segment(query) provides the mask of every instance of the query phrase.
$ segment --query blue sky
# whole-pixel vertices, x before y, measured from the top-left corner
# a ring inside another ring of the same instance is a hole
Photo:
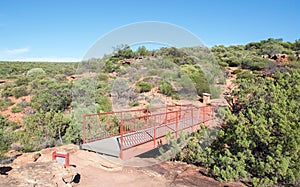
[[[236,44],[244,44],[248,42],[271,38],[282,38],[286,41],[294,41],[300,38],[299,9],[300,5],[300,1],[296,0],[250,0],[207,0],[179,1],[175,0],[163,1],[156,0],[146,1],[115,1],[111,0],[107,1],[85,0],[51,0],[33,1],[27,0],[0,0],[0,60],[24,60],[47,61],[72,61],[80,60],[91,46],[103,35],[121,26],[135,22],[148,21],[159,21],[171,23],[182,27],[190,31],[199,37],[207,46],[211,46],[219,44],[227,45]]]

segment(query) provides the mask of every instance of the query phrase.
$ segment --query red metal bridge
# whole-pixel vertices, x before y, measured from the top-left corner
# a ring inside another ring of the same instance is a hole
[[[190,104],[188,105],[180,105],[132,110],[94,114],[85,114],[83,120],[83,141],[82,148],[88,150],[125,159],[133,157],[154,149],[158,146],[165,143],[165,136],[169,133],[174,133],[177,138],[180,131],[184,131],[193,132],[201,127],[197,124],[203,123],[207,126],[214,118],[214,106],[210,105],[200,107]]]

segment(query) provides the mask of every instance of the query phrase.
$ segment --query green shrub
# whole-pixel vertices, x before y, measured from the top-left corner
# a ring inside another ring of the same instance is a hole
[[[10,90],[4,90],[1,92],[1,96],[4,97],[8,97],[13,96],[12,89],[8,89]]]
[[[139,106],[139,102],[137,101],[133,101],[135,102],[130,102],[128,105],[131,107]]]
[[[249,181],[251,186],[299,186],[300,182],[300,162],[299,158],[300,150],[299,146],[300,142],[299,121],[300,119],[299,98],[300,73],[298,69],[285,69],[283,73],[278,72],[269,77],[265,78],[260,76],[245,79],[241,79],[239,86],[231,95],[237,98],[236,102],[231,106],[231,110],[227,108],[225,114],[225,119],[220,130],[214,139],[209,135],[211,142],[206,146],[201,145],[206,141],[194,133],[195,137],[190,139],[186,147],[179,154],[179,159],[192,163],[206,167],[209,174],[222,181],[228,181],[245,180]]]
[[[195,89],[196,89],[198,95],[202,95],[202,93],[210,93],[210,90],[209,85],[204,73],[202,72],[201,68],[197,65],[189,65],[185,64],[185,65],[180,66],[180,69],[189,76],[189,78],[193,81]]]
[[[21,87],[16,87],[12,89],[12,93],[14,97],[19,98],[23,96],[24,96],[28,95],[26,86],[19,86]]]
[[[226,62],[222,61],[218,61],[218,64],[223,67],[228,67],[230,65]]]
[[[150,69],[148,73],[150,77],[151,76],[157,76],[161,71],[157,69]]]
[[[97,111],[98,112],[108,112],[112,110],[112,105],[110,101],[109,97],[104,96],[100,96],[96,98],[96,103],[98,104]]]
[[[3,98],[5,99],[0,99],[0,110],[6,109],[8,107],[14,104],[14,102],[13,102],[8,98]]]
[[[254,76],[251,71],[247,70],[245,70],[243,71],[238,74],[237,73],[237,78],[240,79],[252,79]]]
[[[0,159],[5,156],[3,155],[9,148],[11,143],[12,143],[14,136],[13,130],[15,129],[11,128],[16,126],[16,124],[15,123],[6,119],[0,114]]]
[[[32,97],[31,101],[31,105],[36,111],[41,110],[46,111],[44,112],[53,111],[63,111],[69,107],[71,102],[71,84],[66,82],[60,82],[58,83],[54,81],[48,81],[44,83],[46,85],[38,85],[37,83],[37,89],[35,90],[36,94]]]
[[[104,82],[108,81],[109,77],[107,74],[103,73],[99,73],[98,76],[98,80],[100,81],[104,81]]]
[[[16,107],[12,107],[11,110],[12,113],[18,113],[22,111],[24,109],[20,106],[14,106]]]
[[[241,69],[237,69],[233,71],[233,74],[237,74],[243,71]]]
[[[107,61],[105,65],[104,70],[106,73],[119,72],[120,70],[120,66],[117,62]]]
[[[28,77],[21,77],[19,78],[15,81],[16,86],[17,85],[18,86],[26,85],[30,82],[29,81]]]
[[[230,58],[227,62],[230,67],[236,67],[240,65],[241,63],[238,58]]]
[[[14,88],[17,86],[13,83],[8,83],[4,84],[2,88],[3,88],[2,93],[1,91],[1,96],[4,97],[8,97],[13,96],[12,89],[13,91],[13,87]]]
[[[174,93],[171,97],[172,97],[172,99],[176,100],[180,100],[180,97],[178,93]]]
[[[300,69],[300,61],[292,61],[294,62],[290,62],[288,65],[288,66],[296,69]]]
[[[145,82],[141,81],[143,82],[138,82],[136,85],[137,90],[139,93],[148,92],[152,89],[152,84],[147,82]]]
[[[61,112],[49,111],[51,112],[36,112],[35,114],[27,115],[24,119],[25,128],[22,132],[22,137],[20,141],[24,147],[28,147],[26,151],[32,151],[42,149],[53,146],[58,145],[63,142],[63,138],[70,123],[70,119]]]
[[[175,94],[175,92],[172,86],[169,82],[165,81],[162,81],[159,87],[160,92],[165,95],[169,96],[173,96],[171,95]]]
[[[289,55],[288,58],[290,61],[296,61],[297,59],[297,57],[293,55]]]
[[[56,79],[56,80],[61,82],[66,80],[66,75],[62,74],[58,74],[53,77]]]
[[[268,66],[268,64],[271,62],[267,59],[262,58],[255,56],[250,56],[250,57],[243,59],[242,64],[242,68],[246,69],[255,70],[261,70]]]
[[[220,87],[215,85],[211,85],[210,90],[212,100],[213,99],[219,98],[221,94],[221,88]]]
[[[253,72],[253,74],[257,75],[261,75],[262,73],[262,71],[255,70],[251,72]]]
[[[81,142],[80,141],[82,140],[82,123],[81,123],[74,119],[74,118],[73,114],[72,117],[68,127],[67,126],[66,132],[63,138],[66,142],[67,143],[72,143],[76,144]]]
[[[26,76],[31,79],[34,79],[38,77],[46,74],[44,70],[41,68],[34,68],[30,69],[27,73]]]
[[[180,97],[176,90],[173,88],[172,84],[164,80],[164,81],[161,82],[159,86],[160,93],[161,93],[167,96],[172,97],[172,99],[178,99],[176,100],[180,99]]]
[[[123,46],[118,46],[115,50],[114,58],[115,57],[116,57],[120,59],[129,58],[135,57],[134,56],[134,54],[131,48],[129,47],[131,46],[125,45]]]

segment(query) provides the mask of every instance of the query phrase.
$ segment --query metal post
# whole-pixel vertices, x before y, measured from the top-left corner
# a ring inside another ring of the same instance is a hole
[[[119,155],[122,160],[123,158],[123,135],[124,125],[122,121],[121,120],[120,127],[120,155]]]
[[[168,106],[164,107],[166,108],[165,115],[166,113],[165,118],[164,124],[166,124],[168,123]]]
[[[156,135],[157,137],[156,132],[156,116],[154,116],[154,137],[153,141],[154,145],[154,149],[156,146]]]
[[[176,138],[178,138],[178,111],[176,111]]]
[[[86,115],[84,115],[83,118],[83,143],[86,143]]]
[[[70,162],[70,157],[68,152],[66,155],[66,156],[65,160],[66,158],[65,162],[65,166],[69,166]]]
[[[55,151],[53,152],[52,153],[52,160],[56,160],[56,151]]]
[[[194,132],[194,123],[193,110],[194,109],[192,105],[191,110],[191,116],[192,120],[191,118],[192,122],[192,132]]]
[[[122,160],[123,158],[123,135],[124,131],[123,133],[125,127],[124,126],[123,120],[122,116],[123,116],[121,111],[121,115],[120,130],[120,151],[119,156]]]
[[[204,110],[205,112],[205,107],[202,107],[202,123],[206,122],[205,121],[205,113]]]

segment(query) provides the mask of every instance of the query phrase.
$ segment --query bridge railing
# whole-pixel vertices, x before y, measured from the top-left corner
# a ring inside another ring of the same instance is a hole
[[[143,118],[131,118],[123,119],[121,123],[120,142],[121,147],[121,151],[153,140],[154,148],[157,144],[156,139],[163,137],[170,132],[170,133],[174,133],[178,136],[179,131],[188,129],[191,133],[197,128],[196,125],[202,123],[206,123],[213,118],[213,106],[206,106],[198,107],[191,105],[190,106],[182,107],[177,108],[177,110],[170,110],[166,112],[152,114]]]
[[[88,114],[84,115],[83,120],[83,143],[86,143],[110,137],[115,136],[120,136],[121,149],[123,145],[124,136],[127,134],[136,132],[140,131],[144,129],[156,127],[153,131],[153,138],[155,139],[163,134],[165,135],[164,131],[167,132],[165,128],[172,128],[167,126],[163,128],[158,126],[166,124],[174,123],[189,119],[192,120],[192,127],[200,121],[195,119],[201,119],[204,123],[208,118],[206,114],[203,114],[211,112],[207,109],[212,107],[211,106],[199,107],[189,104],[191,105],[179,105],[160,107],[148,109],[126,110],[113,112],[109,112],[94,114]],[[175,125],[173,132],[177,132],[181,129],[176,129]],[[126,140],[124,142],[126,145]],[[183,122],[180,123],[184,124]]]

